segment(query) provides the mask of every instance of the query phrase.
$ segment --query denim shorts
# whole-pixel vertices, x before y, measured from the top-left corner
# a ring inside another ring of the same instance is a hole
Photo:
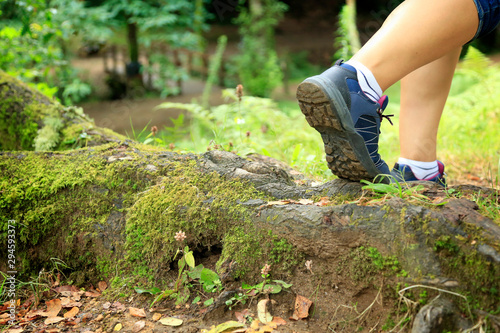
[[[500,0],[474,0],[475,4],[477,8],[479,19],[479,24],[478,29],[475,36],[474,36],[473,40],[485,35],[493,31],[497,27],[500,22]]]

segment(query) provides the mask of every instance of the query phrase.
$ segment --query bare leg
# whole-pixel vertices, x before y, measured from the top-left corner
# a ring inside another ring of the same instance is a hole
[[[477,11],[473,0],[406,0],[395,10],[391,14],[379,31],[372,37],[352,59],[360,62],[370,69],[383,91],[408,74],[421,67],[452,52],[466,43],[473,38],[477,30],[479,22]]]
[[[425,162],[436,161],[436,147],[438,127],[440,119],[450,88],[455,68],[460,54],[461,48],[457,48],[440,58],[412,72],[403,78],[401,82],[401,105],[399,134],[401,151],[400,156],[408,159]]]

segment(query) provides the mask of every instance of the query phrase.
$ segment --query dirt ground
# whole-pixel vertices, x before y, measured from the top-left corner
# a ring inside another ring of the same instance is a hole
[[[353,271],[343,266],[345,262],[336,258],[331,259],[305,258],[313,261],[309,269],[305,266],[296,267],[292,275],[271,277],[293,284],[288,290],[269,296],[262,295],[249,299],[245,305],[239,305],[230,309],[221,301],[216,301],[217,306],[204,306],[202,302],[211,296],[198,292],[202,297],[199,303],[191,304],[197,288],[193,287],[192,295],[186,304],[176,306],[173,300],[162,301],[150,307],[154,297],[148,294],[138,294],[133,291],[132,286],[125,286],[121,288],[107,289],[107,283],[101,282],[96,286],[87,286],[86,292],[73,286],[58,286],[42,293],[40,303],[36,307],[34,294],[28,292],[20,302],[20,325],[6,331],[11,333],[24,332],[139,332],[175,332],[184,333],[207,332],[223,332],[217,330],[210,331],[216,326],[230,321],[237,322],[241,313],[248,313],[247,320],[243,319],[239,330],[229,330],[224,332],[280,332],[284,333],[355,332],[381,332],[396,302],[391,287],[395,282],[391,280],[384,281],[374,275],[359,276],[353,277]],[[257,323],[260,315],[256,304],[263,299],[269,299],[271,304],[267,311],[273,316],[273,320],[282,323],[277,327]],[[306,318],[297,320],[291,319],[295,311],[297,294],[311,301],[312,305],[306,313]],[[61,318],[59,322],[51,323],[44,313],[49,312],[53,300],[60,300],[63,305],[56,318]],[[233,290],[241,292],[242,281],[234,281],[226,284],[222,296]],[[213,268],[219,254],[214,254],[200,260],[206,267]],[[182,320],[182,325],[175,327],[162,324],[162,319],[175,318]],[[4,304],[0,317],[0,322],[5,323],[8,310]],[[172,270],[171,280],[175,280],[176,271]],[[70,310],[77,313],[72,315]]]

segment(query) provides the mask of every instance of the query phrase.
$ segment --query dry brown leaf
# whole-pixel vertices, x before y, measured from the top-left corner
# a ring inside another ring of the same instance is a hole
[[[51,328],[53,329],[48,329],[44,332],[51,333],[55,333],[60,332],[60,329],[58,328]]]
[[[101,281],[99,282],[98,283],[98,289],[102,292],[107,289],[107,283],[105,281]]]
[[[51,318],[49,317],[54,317],[58,315],[62,308],[61,301],[60,299],[54,299],[46,302],[47,308],[48,309],[44,312],[39,315]]]
[[[321,197],[319,201],[314,204],[317,206],[325,206],[329,204],[331,204],[331,200],[330,202],[329,197]]]
[[[293,316],[289,318],[293,320],[298,320],[306,318],[309,316],[309,309],[312,304],[312,301],[302,296],[298,295],[297,294],[294,307],[294,311]]]
[[[48,325],[60,322],[61,321],[65,320],[65,318],[64,317],[52,316],[54,317],[49,317],[44,321],[45,325]]]
[[[71,302],[70,298],[68,297],[64,297],[60,298],[61,302],[61,306],[64,307]]]
[[[125,308],[125,306],[121,303],[117,301],[116,301],[110,306],[117,308],[119,310],[124,310]]]
[[[259,330],[259,332],[266,333],[270,333],[274,331],[275,330],[271,327],[267,325],[262,326]]]
[[[73,308],[64,314],[64,318],[71,318],[75,317],[78,313],[79,312],[79,308],[77,307],[73,307]]]
[[[81,321],[81,318],[76,318],[75,320],[71,321],[69,321],[65,322],[65,325],[68,326],[74,326],[78,325]]]
[[[139,321],[135,323],[132,329],[133,332],[138,332],[140,331],[145,327],[146,323],[145,321]]]
[[[286,325],[287,323],[283,318],[279,317],[274,317],[271,323],[273,323],[277,325],[278,326],[282,325]]]
[[[253,320],[251,324],[250,328],[256,330],[254,329],[258,329],[260,322],[260,321],[256,319],[257,320]]]
[[[12,328],[8,330],[7,333],[21,333],[25,330],[23,328],[13,329]]]
[[[64,285],[66,286],[61,286],[53,288],[56,292],[61,293],[63,291],[78,292],[79,290],[75,286],[71,285]]]
[[[134,316],[135,317],[139,317],[144,318],[146,317],[145,310],[140,308],[129,307],[129,311],[130,315]]]
[[[71,292],[71,296],[74,301],[79,301],[81,298],[81,294],[78,292]]]
[[[296,203],[303,205],[310,205],[314,203],[313,200],[309,199],[301,199]]]
[[[153,322],[154,321],[158,321],[161,317],[162,315],[159,313],[154,313],[152,317]]]
[[[80,302],[72,302],[68,303],[64,305],[63,304],[63,308],[67,308],[80,307],[82,306],[82,303]]]
[[[93,320],[96,322],[97,322],[101,321],[104,317],[102,314],[100,314]]]
[[[87,297],[99,297],[101,294],[100,293],[87,291],[84,295]]]

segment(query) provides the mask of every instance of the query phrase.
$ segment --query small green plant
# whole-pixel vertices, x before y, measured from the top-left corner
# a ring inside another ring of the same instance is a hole
[[[393,176],[389,175],[378,175],[391,180],[391,184],[380,183],[374,182],[370,182],[366,180],[361,180],[360,183],[367,184],[361,188],[364,190],[369,190],[377,194],[382,195],[378,198],[384,200],[386,196],[387,197],[398,197],[402,199],[416,200],[427,204],[435,206],[439,206],[443,205],[447,203],[446,201],[435,203],[426,196],[421,193],[425,189],[423,185],[410,186],[406,183],[402,184],[398,181]]]
[[[230,310],[238,304],[246,304],[247,299],[250,297],[254,297],[260,294],[276,294],[280,293],[284,289],[289,289],[292,285],[285,282],[281,280],[270,280],[270,273],[271,265],[265,264],[261,271],[261,276],[263,281],[255,285],[250,285],[243,283],[242,288],[243,292],[240,292],[226,301],[226,305]]]
[[[205,267],[201,264],[195,266],[195,261],[193,253],[186,245],[184,249],[178,248],[173,260],[179,255],[181,256],[177,263],[178,265],[178,273],[177,278],[172,289],[167,289],[163,291],[156,287],[148,289],[140,288],[135,288],[136,293],[149,293],[156,296],[150,307],[167,297],[174,299],[177,305],[186,303],[191,294],[191,290],[194,286],[193,283],[197,280],[202,287],[204,292],[213,293],[220,293],[223,289],[222,283],[217,274],[213,271]],[[175,240],[182,244],[186,238],[184,231],[178,231],[175,236]],[[207,306],[213,303],[214,299],[212,296],[203,303]],[[196,303],[202,299],[198,296],[192,302]]]

